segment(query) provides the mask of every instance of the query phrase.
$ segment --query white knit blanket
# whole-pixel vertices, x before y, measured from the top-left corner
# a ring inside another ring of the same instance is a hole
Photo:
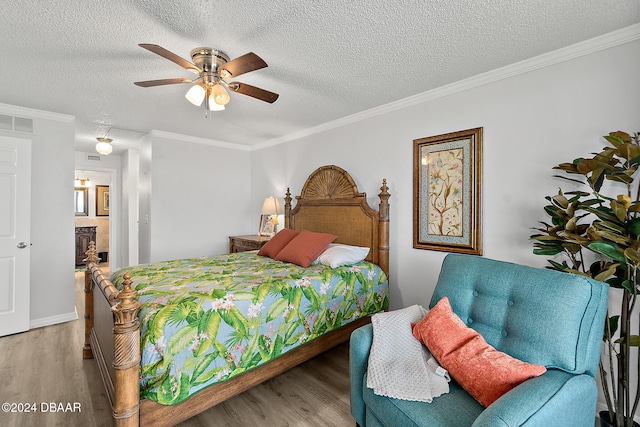
[[[412,333],[411,323],[416,323],[424,317],[427,311],[418,305],[414,305],[403,309],[372,315],[373,341],[368,362],[367,381],[367,387],[372,388],[375,394],[388,397],[412,401],[431,402],[433,398],[449,392],[448,380],[441,374],[446,373],[435,361],[428,350]],[[437,367],[440,374],[436,374]]]

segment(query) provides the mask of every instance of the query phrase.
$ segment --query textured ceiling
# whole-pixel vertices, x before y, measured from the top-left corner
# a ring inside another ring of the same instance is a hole
[[[256,0],[252,1],[208,0],[16,0],[3,3],[0,15],[0,102],[76,116],[76,148],[92,152],[96,137],[110,133],[116,152],[152,129],[246,145],[259,144],[573,44],[640,22],[640,0],[316,0]],[[281,94],[273,105],[233,92],[226,110],[205,120],[204,107],[194,107],[183,98],[189,84],[144,88],[134,86],[133,81],[195,76],[169,61],[138,47],[138,43],[156,43],[188,60],[192,48],[206,46],[222,50],[234,58],[251,51],[262,57],[270,67],[240,76],[237,80]]]

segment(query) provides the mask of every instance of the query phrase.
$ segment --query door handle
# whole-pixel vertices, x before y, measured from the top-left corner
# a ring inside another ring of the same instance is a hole
[[[23,249],[27,247],[27,244],[25,242],[21,242],[16,246],[20,249]]]

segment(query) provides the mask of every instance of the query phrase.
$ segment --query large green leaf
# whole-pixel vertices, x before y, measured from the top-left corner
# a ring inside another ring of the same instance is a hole
[[[270,282],[266,282],[261,284],[261,285],[254,289],[255,295],[254,303],[255,302],[262,303],[264,300],[268,295],[271,289],[271,284]]]
[[[639,217],[631,219],[627,223],[627,230],[632,236],[636,237],[640,236],[640,217]]]
[[[309,286],[302,289],[304,295],[310,303],[311,307],[315,310],[318,310],[320,307],[320,299],[319,295],[316,290],[313,286]]]
[[[622,281],[622,287],[632,294],[634,293],[634,283],[627,279]]]
[[[198,325],[198,329],[200,333],[204,332],[207,334],[207,338],[201,341],[200,345],[195,351],[193,355],[197,357],[204,353],[212,346],[216,339],[221,321],[220,315],[214,310],[210,310],[205,312]]]
[[[186,373],[182,373],[180,377],[168,376],[158,389],[157,395],[158,403],[168,405],[180,402],[188,397],[188,393],[190,389],[190,384],[189,377]]]
[[[288,306],[288,300],[284,298],[279,298],[271,305],[268,311],[267,316],[267,322],[269,322],[281,315]]]
[[[248,335],[248,324],[247,320],[241,312],[235,307],[232,307],[228,310],[222,309],[217,311],[224,321],[235,330],[235,332],[238,338],[246,338]]]
[[[250,361],[253,357],[257,350],[259,342],[260,335],[254,334],[249,341],[246,347],[243,351],[239,364],[241,366],[248,368]]]
[[[159,310],[149,323],[148,330],[147,334],[152,334],[153,336],[148,338],[154,341],[158,338],[165,335],[163,329],[166,324],[173,313],[177,305],[170,304],[163,307]]]
[[[204,356],[199,360],[198,364],[194,370],[191,379],[192,384],[197,384],[201,382],[198,377],[204,373],[207,368],[219,355],[217,351],[215,351]]]
[[[603,241],[596,241],[589,244],[587,247],[597,253],[604,255],[614,260],[622,263],[626,263],[626,260],[622,252],[615,246],[607,242]]]
[[[191,383],[195,386],[196,385],[203,384],[209,381],[217,375],[223,372],[228,369],[227,363],[223,365],[225,366],[220,366],[207,370],[198,377],[198,379]]]
[[[286,322],[291,322],[298,314],[301,306],[301,302],[303,294],[302,288],[296,287],[290,295],[289,312],[285,318]]]
[[[278,335],[276,338],[273,349],[273,356],[276,357],[281,355],[282,354],[282,350],[284,347],[284,341],[282,336]]]
[[[181,328],[175,332],[173,336],[169,339],[168,343],[168,347],[171,354],[174,355],[178,354],[179,352],[188,347],[198,333],[198,325],[193,324],[191,325],[187,325]]]

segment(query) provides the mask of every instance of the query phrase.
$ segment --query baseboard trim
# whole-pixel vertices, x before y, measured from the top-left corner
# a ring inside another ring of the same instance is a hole
[[[74,307],[74,311],[58,315],[36,319],[30,320],[29,328],[33,329],[65,322],[77,320],[78,316],[77,310]]]

